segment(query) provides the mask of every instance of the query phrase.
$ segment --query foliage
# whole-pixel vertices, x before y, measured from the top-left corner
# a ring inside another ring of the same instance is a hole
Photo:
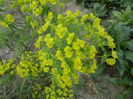
[[[133,45],[132,47],[133,41],[132,39],[133,35],[133,20],[133,11],[132,11],[130,6],[129,5],[126,9],[120,12],[121,11],[115,11],[117,10],[112,11],[113,19],[108,19],[106,22],[105,21],[107,30],[111,36],[115,39],[116,46],[116,50],[118,54],[118,57],[116,62],[116,66],[114,67],[113,67],[116,71],[113,73],[118,72],[116,73],[120,76],[115,77],[117,76],[109,77],[108,81],[109,80],[112,83],[116,85],[118,85],[124,87],[125,89],[119,96],[118,94],[118,99],[128,99],[132,97],[133,97],[131,93],[133,92],[133,83],[132,79],[133,77],[132,70],[133,60],[132,62],[133,56]],[[97,70],[95,75],[92,76],[95,77],[96,77],[104,71],[108,69],[109,68],[105,68],[105,65],[107,64],[101,63]],[[106,51],[106,52],[110,52],[107,48]]]
[[[39,0],[41,1],[35,0],[11,0],[11,4],[9,1],[5,1],[1,0],[1,6],[2,4],[1,8],[2,12],[4,10],[6,14],[1,13],[3,14],[0,17],[0,27],[1,31],[0,36],[0,47],[7,46],[11,49],[14,50],[20,54],[24,51],[27,50],[31,50],[32,47],[34,43],[36,38],[38,35],[36,32],[36,30],[42,23],[49,10],[50,10],[52,5],[56,5],[57,0],[49,0],[46,2]],[[11,9],[7,8],[7,5],[9,5]]]
[[[89,8],[88,11],[89,12],[94,12],[96,16],[102,17],[103,19],[103,23],[109,33],[115,40],[117,53],[118,53],[118,58],[116,62],[116,67],[111,67],[115,69],[115,72],[118,72],[119,77],[110,77],[109,81],[115,84],[116,85],[122,86],[126,89],[117,97],[120,99],[128,99],[132,97],[133,97],[132,93],[133,91],[133,69],[132,65],[133,65],[133,25],[133,10],[132,12],[133,5],[133,1],[131,0],[76,0],[77,2],[82,4],[85,8]],[[96,77],[104,71],[109,69],[105,66],[106,64],[101,62],[98,67],[96,71],[96,74],[92,76],[95,77]],[[105,50],[108,54],[110,51],[111,50],[105,49]],[[104,58],[103,59],[104,61]]]
[[[25,33],[35,33],[32,39],[36,38],[34,45],[34,50],[30,51],[26,51],[15,59],[3,60],[0,63],[0,74],[2,78],[7,75],[7,78],[11,76],[14,80],[18,80],[17,77],[18,77],[20,81],[16,82],[17,87],[15,91],[16,97],[22,99],[27,97],[31,97],[36,99],[40,99],[44,98],[49,99],[67,99],[72,97],[74,93],[72,89],[74,84],[78,84],[79,78],[79,73],[86,74],[95,73],[95,69],[97,68],[98,58],[100,59],[104,57],[105,60],[101,62],[106,62],[110,65],[114,65],[117,58],[117,54],[115,50],[116,46],[115,45],[114,40],[105,30],[100,24],[100,19],[92,14],[86,14],[81,16],[79,11],[72,13],[71,11],[67,11],[65,15],[61,14],[55,14],[51,11],[48,10],[50,6],[46,6],[48,1],[49,2],[54,5],[56,4],[56,0],[49,0],[45,3],[45,0],[19,0],[15,1],[12,1],[11,7],[20,8],[20,12],[22,12],[21,16],[23,17],[24,23],[27,26],[24,32]],[[11,14],[7,14],[5,18],[0,24],[5,27],[5,28],[9,28],[11,24],[15,24],[14,19]],[[99,54],[99,49],[104,50],[105,48],[109,48],[111,50],[109,54],[105,53]],[[4,91],[10,87],[6,86],[8,88],[3,88],[4,96],[6,96],[6,91]],[[6,24],[7,25],[2,25],[2,23]],[[11,19],[9,21],[5,19]],[[27,86],[28,90],[25,90]],[[10,93],[9,89],[7,93]],[[5,80],[8,82],[9,80]],[[29,36],[32,37],[32,35]],[[11,84],[13,83],[8,83]]]
[[[92,12],[97,16],[104,18],[109,18],[112,13],[110,13],[114,10],[120,10],[126,8],[129,4],[132,8],[133,6],[133,1],[131,0],[76,0],[77,3],[81,3],[82,4],[84,8],[88,8],[88,11],[91,12]]]
[[[121,12],[115,11],[113,13],[115,17],[116,15],[116,20],[111,20],[111,24],[109,28],[109,33],[112,35],[116,42],[117,49],[116,49],[118,53],[118,57],[117,68],[118,71],[120,76],[119,78],[114,78],[117,79],[117,82],[123,82],[124,86],[126,86],[127,87],[125,91],[122,93],[123,97],[125,97],[129,98],[129,96],[133,96],[129,94],[133,92],[133,82],[132,80],[133,76],[132,71],[133,59],[132,61],[133,57],[133,45],[132,47],[133,41],[132,39],[133,35],[133,23],[132,25],[133,21],[132,22],[133,18],[133,11],[132,11],[130,6],[128,6],[125,11]],[[118,83],[118,85],[122,85],[120,84]]]

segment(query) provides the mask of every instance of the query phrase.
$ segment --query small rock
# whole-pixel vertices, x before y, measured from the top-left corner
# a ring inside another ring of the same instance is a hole
[[[10,53],[10,50],[7,50],[3,53],[8,54]]]

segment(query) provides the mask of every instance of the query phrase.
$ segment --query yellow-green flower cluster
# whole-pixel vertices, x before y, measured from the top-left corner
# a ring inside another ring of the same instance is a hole
[[[43,11],[43,7],[50,3],[50,4],[55,5],[56,4],[58,0],[19,0],[13,1],[15,0],[11,0],[12,2],[11,7],[15,7],[19,6],[22,12],[27,12],[28,13],[32,12],[35,16],[37,16],[41,15]]]
[[[47,31],[48,27],[51,26],[50,22],[52,21],[53,17],[54,17],[52,12],[49,12],[46,18],[45,19],[45,24],[40,27],[37,31],[38,34],[42,34],[42,33]]]
[[[9,59],[8,61],[4,60],[3,59],[1,63],[0,61],[0,75],[4,75],[7,71],[12,75],[14,73],[14,69],[16,66],[15,61],[17,60],[15,59]]]
[[[97,48],[100,48],[108,45],[112,50],[112,58],[114,61],[117,57],[117,56],[116,52],[112,49],[116,48],[114,46],[115,44],[113,39],[106,33],[104,28],[100,25],[100,20],[97,16],[96,18],[92,13],[89,15],[85,15],[80,18],[80,14],[77,10],[74,14],[70,11],[66,11],[66,15],[60,15],[62,14],[57,15],[57,19],[54,23],[51,21],[46,20],[46,22],[47,28],[51,28],[51,32],[46,35],[42,41],[42,42],[46,43],[46,47],[45,45],[40,45],[37,43],[35,44],[40,47],[36,47],[38,48],[46,49],[44,51],[45,53],[49,53],[49,56],[53,64],[48,69],[51,74],[53,78],[52,81],[52,85],[54,85],[58,87],[62,91],[67,88],[67,89],[71,89],[73,84],[77,84],[78,83],[78,79],[79,77],[78,72],[81,72],[85,74],[91,73],[95,73],[95,69],[97,68],[97,59],[96,59],[98,51]],[[116,62],[112,62],[112,60],[108,59],[105,62],[114,64]],[[44,34],[40,33],[39,33],[41,38]],[[84,62],[84,60],[88,61],[86,65]],[[48,95],[47,97],[49,97],[52,95]],[[48,23],[50,25],[47,25],[47,21]],[[53,92],[51,91],[50,90],[51,93],[48,94],[50,94]],[[44,30],[47,31],[47,30],[48,29]],[[83,38],[86,37],[86,39]],[[65,95],[68,96],[68,94]],[[56,97],[59,95],[55,96]]]
[[[50,83],[49,85],[42,88],[41,87],[43,86],[38,87],[39,90],[42,91],[42,96],[43,94],[46,99],[70,99],[73,95],[73,91],[70,89],[72,88],[74,84],[78,84],[79,76],[79,72],[83,73],[84,74],[95,73],[95,69],[97,68],[97,61],[98,49],[103,48],[105,47],[103,46],[108,46],[112,51],[112,58],[109,58],[105,60],[109,65],[111,65],[115,64],[115,59],[117,58],[117,54],[115,50],[114,52],[115,44],[113,38],[106,33],[104,28],[100,25],[100,19],[92,14],[87,14],[80,17],[80,13],[81,12],[77,11],[74,13],[70,12],[72,11],[67,11],[65,15],[58,14],[56,18],[53,13],[49,12],[47,17],[45,18],[45,22],[36,32],[40,35],[39,36],[35,44],[35,48],[37,48],[34,52],[29,52],[21,56],[20,61],[17,65],[16,68],[16,73],[22,77],[39,77],[40,75],[44,75],[48,77]],[[30,8],[34,10],[38,8],[39,4],[45,5],[46,4],[45,0],[27,0],[27,2],[23,2],[26,0],[17,0],[17,1],[30,4]],[[34,21],[30,23],[33,29],[37,27],[33,24],[37,22]],[[39,91],[35,91],[32,96],[35,98]],[[56,2],[53,0],[46,0],[50,2]],[[43,83],[44,79],[45,78],[40,78]],[[27,22],[29,20],[28,16],[27,18]],[[44,32],[48,34],[46,34],[42,33]],[[4,72],[7,70],[6,68]],[[9,68],[8,65],[7,68]],[[54,16],[54,21],[53,19]]]
[[[38,26],[38,22],[35,20],[32,22],[31,20],[30,24],[32,28],[33,29]]]
[[[39,75],[37,74],[41,72],[40,69],[38,69],[39,66],[38,65],[34,59],[36,57],[30,53],[32,52],[27,52],[26,54],[21,56],[20,61],[17,65],[16,68],[16,73],[22,78],[27,77],[33,75],[31,76],[35,77]]]
[[[89,48],[93,50],[89,52],[90,54],[90,58],[96,57],[95,56],[97,52],[96,48],[94,47],[96,46],[98,47],[107,46],[108,44],[108,46],[112,51],[112,58],[110,58],[106,60],[107,64],[112,65],[114,65],[116,61],[117,55],[116,51],[114,51],[115,47],[114,39],[109,35],[107,33],[104,28],[100,25],[100,20],[97,16],[96,18],[92,13],[89,15],[84,15],[82,20],[85,20],[90,21],[91,24],[87,24],[84,28],[84,30],[85,30],[89,33],[85,34],[86,39],[87,38],[89,38],[88,42],[89,40],[89,42],[91,41],[95,41],[95,46],[93,46],[92,46]],[[92,19],[95,21],[90,20]],[[83,21],[84,23],[86,22],[84,21]]]
[[[29,23],[32,29],[35,30],[36,27],[38,30],[38,34],[39,32],[40,34],[44,31],[46,31],[49,24],[48,20],[51,21],[49,20],[53,18],[53,17],[52,13],[49,12],[48,16],[47,14],[51,5],[57,5],[55,4],[59,1],[57,0],[11,0],[11,7],[16,8],[16,7],[20,8],[20,10],[21,16],[22,14],[25,18],[26,23]],[[38,29],[38,27],[38,26],[44,24],[41,22],[45,20],[43,19],[47,20],[47,24],[45,24],[42,28]],[[5,26],[7,25],[4,23],[0,23]],[[45,12],[47,13],[44,13]]]
[[[50,34],[47,34],[44,39],[44,41],[45,41],[48,48],[52,48],[54,44],[54,38],[52,38]]]
[[[67,88],[63,90],[56,87],[57,86],[51,85],[50,87],[46,87],[48,86],[44,87],[44,91],[45,93],[43,94],[47,94],[46,95],[45,99],[70,99],[73,95],[74,94],[70,94],[74,91],[70,89],[67,89]],[[68,93],[69,93],[69,94],[68,95]],[[35,98],[35,95],[34,96]]]
[[[4,22],[0,22],[0,26],[6,27],[6,29],[9,25],[9,24],[14,22],[14,19],[12,15],[11,14],[7,14],[4,20],[2,21]]]
[[[67,32],[68,32],[67,28],[62,26],[62,24],[58,24],[60,25],[55,26],[56,35],[60,38],[63,38],[66,33]]]

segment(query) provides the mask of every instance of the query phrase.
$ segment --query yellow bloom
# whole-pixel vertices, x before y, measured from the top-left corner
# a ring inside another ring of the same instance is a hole
[[[53,75],[57,75],[58,73],[57,68],[52,67],[54,68],[52,68],[52,73]]]
[[[43,28],[41,26],[37,31],[38,34],[42,34],[43,30]]]
[[[69,94],[69,97],[73,97],[75,95],[73,94]]]
[[[79,16],[81,12],[78,10],[76,10],[76,12],[74,14],[75,17],[78,17]]]
[[[45,0],[39,0],[41,4],[42,5],[46,5],[47,1]]]
[[[70,44],[71,44],[72,41],[74,37],[74,33],[70,33],[72,34],[68,34],[68,38],[66,39],[67,41],[68,46]]]
[[[35,46],[36,48],[40,48],[41,46],[41,42],[43,42],[43,36],[39,36],[37,41],[36,42]]]
[[[31,21],[30,24],[33,29],[38,26],[38,23],[35,19],[32,23]]]
[[[64,61],[62,61],[62,65],[61,63],[62,68],[66,68],[68,66],[66,62]]]
[[[97,52],[97,51],[94,45],[91,45],[90,47],[89,54],[89,58],[92,59],[94,58]]]
[[[47,0],[53,5],[55,5],[57,2],[57,0]]]
[[[48,59],[47,61],[47,65],[52,66],[53,64],[53,60],[52,59]]]
[[[80,72],[83,72],[83,65],[81,60],[80,57],[77,56],[77,57],[73,59],[74,63],[74,69]]]
[[[50,88],[46,86],[45,88],[45,92],[48,93],[50,92]]]
[[[13,75],[14,73],[14,71],[12,71],[11,70],[10,75]]]
[[[19,64],[16,69],[17,73],[21,78],[29,76],[29,69],[24,68],[24,70]]]
[[[62,91],[59,89],[58,88],[57,93],[60,95],[62,95]]]
[[[83,40],[77,39],[76,43],[75,41],[72,46],[74,50],[79,50],[79,49],[84,47],[85,43],[85,41]]]
[[[33,13],[35,16],[39,16],[42,12],[42,7],[40,5],[40,7],[33,10]]]
[[[93,23],[93,27],[99,28],[100,26],[100,19],[98,17],[94,19]]]
[[[65,7],[64,3],[60,3],[59,5],[62,9],[63,8]]]
[[[66,32],[68,32],[67,28],[62,26],[62,24],[59,24],[59,25],[55,27],[56,35],[60,36],[59,37],[59,38],[63,38]]]
[[[117,52],[116,51],[112,51],[112,57],[116,59],[117,57],[118,59]]]
[[[7,14],[3,22],[0,22],[0,25],[7,28],[9,24],[10,23],[14,22],[14,19],[11,14]]]
[[[6,22],[10,23],[14,22],[14,19],[11,14],[7,14],[5,20]]]
[[[63,16],[62,14],[58,14],[57,19],[60,20],[64,17]]]
[[[31,20],[31,16],[26,16],[26,20],[25,18],[26,22],[29,22]]]
[[[79,75],[76,73],[72,73],[72,76],[74,80],[74,84],[78,84],[79,79]]]
[[[111,36],[107,36],[108,44],[109,48],[113,49],[114,48],[116,47],[114,41],[114,40]]]
[[[79,42],[73,42],[73,45],[72,46],[74,50],[79,50],[80,48],[79,44],[77,43]]]
[[[89,15],[89,19],[94,19],[95,17],[93,13],[90,13]]]
[[[97,68],[97,63],[96,59],[93,59],[93,64],[90,66],[88,71],[86,72],[89,73],[95,73],[95,69]]]
[[[107,31],[106,33],[104,28],[100,26],[98,34],[99,33],[102,37],[106,37],[104,36],[107,35]]]
[[[81,22],[82,22],[86,21],[89,17],[89,15],[87,14],[83,15],[81,18]]]
[[[49,68],[48,67],[44,67],[43,70],[44,72],[48,72],[49,70]]]
[[[63,69],[63,75],[68,75],[69,71],[70,73],[70,68],[69,67],[65,61],[62,61],[61,66]]]
[[[116,48],[115,43],[111,41],[108,41],[109,48],[113,48],[111,49]]]
[[[54,38],[50,38],[46,43],[46,45],[49,47],[47,48],[52,48],[54,44]]]
[[[47,34],[44,39],[45,42],[46,40],[46,42],[51,38],[51,34]]]
[[[47,17],[46,20],[51,20],[53,17],[53,13],[51,12],[49,12]]]
[[[20,8],[22,12],[26,12],[29,13],[32,9],[30,7],[29,9],[27,5],[22,5]]]
[[[83,40],[78,39],[77,41],[80,47],[83,48],[85,44],[85,41]]]
[[[66,13],[67,17],[71,18],[73,15],[73,13],[69,10],[68,9]]]
[[[8,26],[8,24],[4,22],[0,22],[0,25],[7,28]]]
[[[49,24],[47,23],[43,25],[42,28],[42,29],[44,32],[47,31]]]
[[[56,51],[56,55],[55,55],[57,58],[58,59],[61,61],[63,61],[64,57],[63,59],[63,54],[59,49]]]
[[[71,52],[72,48],[68,46],[67,45],[64,49],[65,53],[65,57],[67,58],[71,58],[73,54],[72,50]]]
[[[106,59],[107,64],[112,65],[114,65],[116,62],[116,60],[112,58],[107,58],[109,59]]]
[[[34,0],[34,1],[31,2],[30,7],[31,9],[35,9],[38,5],[39,2]]]
[[[79,58],[80,56],[80,59],[84,59],[85,57],[85,56],[80,50],[76,50],[75,53]]]
[[[67,84],[67,87],[71,87],[72,85],[72,81],[69,75],[63,75],[61,78],[65,85],[66,86]]]
[[[52,48],[54,44],[54,38],[51,38],[51,35],[49,34],[48,33],[44,39],[44,41],[45,41],[47,46],[49,47],[47,48]]]

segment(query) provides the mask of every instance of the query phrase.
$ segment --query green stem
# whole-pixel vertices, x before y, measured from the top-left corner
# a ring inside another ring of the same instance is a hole
[[[6,99],[6,85],[4,85],[4,96]]]
[[[83,8],[85,8],[85,0],[83,0]]]
[[[27,78],[24,78],[23,82],[22,83],[21,88],[19,94],[19,98],[17,99],[21,99],[21,94],[25,84]]]
[[[6,43],[6,46],[12,50],[14,50],[13,46],[12,48],[6,41],[5,45]]]
[[[29,95],[32,85],[32,84],[31,82],[28,88],[28,91],[27,96],[31,96]]]

